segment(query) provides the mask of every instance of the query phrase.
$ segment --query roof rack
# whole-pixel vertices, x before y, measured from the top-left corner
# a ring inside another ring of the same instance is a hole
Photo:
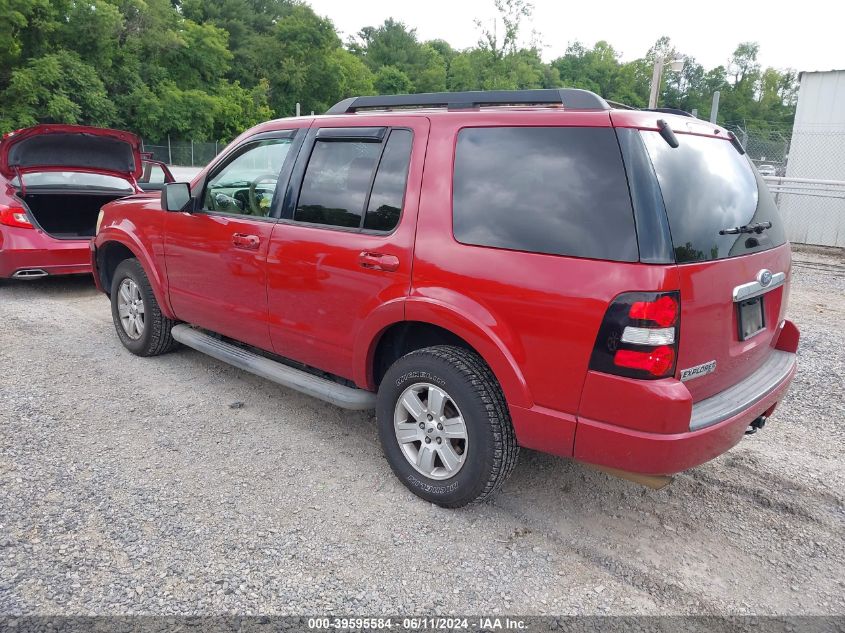
[[[449,109],[465,109],[491,105],[561,105],[568,109],[587,110],[607,110],[611,108],[604,99],[592,92],[580,89],[532,89],[511,91],[479,91],[427,93],[404,95],[361,96],[349,98],[339,102],[330,108],[326,114],[345,114],[364,109],[380,109],[426,107],[445,107]]]
[[[634,110],[639,110],[639,108],[620,102],[609,100],[606,101],[611,107],[615,109]]]
[[[665,107],[657,107],[655,108],[643,108],[642,111],[647,111],[672,114],[694,118],[695,118],[693,114],[689,112],[677,108]]]

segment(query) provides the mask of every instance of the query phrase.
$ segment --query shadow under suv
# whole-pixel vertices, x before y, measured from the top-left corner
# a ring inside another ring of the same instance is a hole
[[[771,415],[794,376],[798,331],[785,317],[790,277],[790,252],[774,201],[737,140],[725,129],[694,118],[662,112],[614,109],[592,92],[564,89],[359,97],[340,102],[324,116],[281,119],[260,125],[239,136],[190,184],[167,184],[160,199],[138,195],[105,205],[91,250],[97,284],[110,296],[117,335],[129,350],[144,357],[169,351],[179,342],[267,378],[349,409],[375,408],[383,451],[396,474],[415,495],[444,506],[457,507],[493,494],[512,470],[520,446],[568,457],[646,480],[696,466],[724,452]]]

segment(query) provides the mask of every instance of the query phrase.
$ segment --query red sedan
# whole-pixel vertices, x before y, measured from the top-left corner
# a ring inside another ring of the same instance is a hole
[[[109,201],[149,190],[160,189],[164,182],[172,182],[172,177],[165,164],[142,157],[140,139],[130,132],[82,126],[49,124],[36,126],[8,133],[0,141],[0,278],[31,279],[52,275],[91,273],[89,242],[94,233],[100,208]]]

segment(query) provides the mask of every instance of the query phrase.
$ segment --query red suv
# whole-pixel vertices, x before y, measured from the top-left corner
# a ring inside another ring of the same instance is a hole
[[[0,140],[0,278],[33,279],[45,276],[91,272],[89,244],[101,206],[112,200],[146,190],[159,189],[174,179],[164,164],[141,155],[139,137],[126,131],[72,125],[44,124],[8,133]]]
[[[514,467],[520,446],[569,457],[627,474],[667,475],[701,464],[735,445],[746,431],[760,427],[783,396],[794,374],[798,331],[785,317],[790,275],[790,252],[774,202],[737,140],[726,130],[695,118],[660,112],[614,109],[594,93],[567,89],[359,97],[336,104],[326,116],[283,119],[261,124],[240,136],[190,184],[167,184],[161,198],[133,197],[107,204],[92,250],[96,281],[110,297],[117,336],[130,351],[143,357],[167,352],[179,342],[258,375],[350,409],[376,409],[383,451],[396,474],[415,495],[444,506],[457,507],[493,494]]]

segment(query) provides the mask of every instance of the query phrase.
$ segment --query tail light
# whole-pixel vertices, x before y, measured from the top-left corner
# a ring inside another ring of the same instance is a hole
[[[25,228],[33,228],[33,226],[29,220],[25,210],[21,207],[9,206],[0,204],[0,224],[12,227]]]
[[[641,292],[629,292],[617,296],[608,308],[595,341],[590,363],[591,370],[634,378],[651,379],[665,378],[675,374],[680,322],[680,297],[678,292],[649,293]]]

